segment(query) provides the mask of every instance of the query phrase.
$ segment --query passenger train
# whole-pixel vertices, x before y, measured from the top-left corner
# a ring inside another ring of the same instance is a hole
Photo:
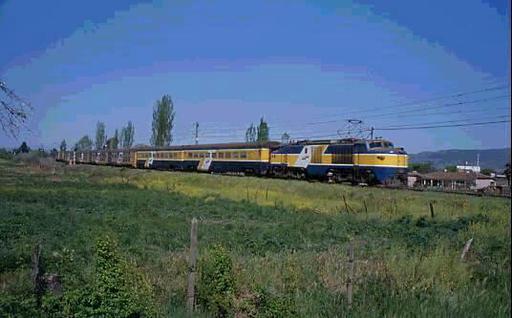
[[[172,146],[161,148],[138,147],[130,149],[79,151],[69,151],[59,152],[57,160],[76,163],[121,166],[126,166],[143,169],[150,169],[203,172],[308,179],[328,180],[332,182],[350,182],[354,184],[378,184],[405,183],[407,178],[408,157],[403,148],[396,147],[389,141],[382,139],[352,139],[320,140],[307,140],[284,144],[276,142],[211,144]]]

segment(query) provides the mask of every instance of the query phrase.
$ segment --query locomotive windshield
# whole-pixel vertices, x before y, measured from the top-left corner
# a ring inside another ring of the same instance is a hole
[[[393,143],[386,141],[373,141],[369,143],[369,147],[372,148],[394,148],[394,147]]]

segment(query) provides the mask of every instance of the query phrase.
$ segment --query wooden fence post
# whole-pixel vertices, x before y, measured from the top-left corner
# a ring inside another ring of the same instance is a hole
[[[352,307],[353,295],[353,287],[354,265],[354,250],[353,241],[352,239],[349,243],[348,250],[348,269],[347,290],[347,300],[349,311]]]
[[[368,210],[367,205],[365,200],[363,200],[363,203],[366,215],[368,212]]]
[[[429,202],[429,206],[430,210],[431,218],[434,218],[435,214],[434,213],[434,208],[432,202]]]
[[[43,281],[44,270],[43,265],[41,260],[42,246],[41,244],[37,244],[34,249],[32,256],[32,266],[31,277],[34,289],[33,289],[36,300],[37,306],[39,307],[41,306],[42,296],[44,292],[44,279]]]
[[[191,222],[191,237],[190,250],[189,269],[188,278],[187,301],[187,309],[190,314],[194,311],[195,299],[195,276],[196,272],[197,250],[197,219],[194,217]]]
[[[464,247],[460,258],[461,258],[461,261],[463,261],[465,257],[465,256],[469,250],[472,242],[473,240],[473,238],[470,239],[466,242]]]

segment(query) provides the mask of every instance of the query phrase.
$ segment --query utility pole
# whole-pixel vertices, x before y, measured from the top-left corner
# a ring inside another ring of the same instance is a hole
[[[196,122],[194,124],[194,135],[195,143],[197,146],[198,142],[198,136],[199,128],[199,124],[200,123]]]
[[[374,127],[371,127],[371,138],[369,138],[373,140],[374,138]]]

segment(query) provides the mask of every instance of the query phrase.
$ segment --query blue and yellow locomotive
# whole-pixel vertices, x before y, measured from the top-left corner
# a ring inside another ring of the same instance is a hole
[[[282,146],[271,153],[271,173],[276,175],[326,179],[337,182],[348,181],[353,183],[380,184],[392,183],[397,181],[402,183],[406,181],[408,161],[408,156],[402,148],[395,148],[391,142],[380,139],[375,140],[355,139],[343,139],[339,140],[328,140],[304,141]]]

